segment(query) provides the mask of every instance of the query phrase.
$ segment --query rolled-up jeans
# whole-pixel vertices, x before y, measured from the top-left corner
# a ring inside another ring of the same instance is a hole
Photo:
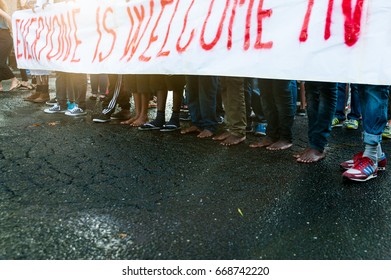
[[[376,85],[372,85],[358,84],[358,90],[360,97],[361,108],[363,121],[362,120],[363,132],[363,140],[365,144],[374,145],[381,143],[382,137],[382,133],[387,123],[387,112],[389,96],[389,86]]]

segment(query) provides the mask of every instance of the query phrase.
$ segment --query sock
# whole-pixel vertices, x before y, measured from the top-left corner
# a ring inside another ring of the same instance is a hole
[[[379,159],[383,154],[383,153],[380,143],[379,143],[377,147],[377,158]]]
[[[363,157],[367,157],[370,158],[377,166],[377,160],[378,156],[377,152],[378,148],[379,145],[372,145],[366,144],[365,146],[365,150],[363,156]]]

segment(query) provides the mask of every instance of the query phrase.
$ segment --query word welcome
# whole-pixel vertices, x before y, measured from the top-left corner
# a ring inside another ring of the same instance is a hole
[[[383,1],[355,0],[208,0],[153,0],[111,1],[86,0],[76,3],[61,3],[47,6],[44,10],[16,12],[13,17],[15,51],[19,67],[34,69],[43,69],[90,73],[194,74],[259,77],[289,79],[378,83],[391,83],[390,69],[379,71],[379,64],[371,70],[377,50],[388,46],[380,44],[391,38],[388,26],[379,28],[381,23],[391,10],[391,3]],[[358,57],[362,60],[359,69],[355,64]],[[335,62],[335,58],[340,56],[341,64]],[[344,71],[336,71],[340,66]]]

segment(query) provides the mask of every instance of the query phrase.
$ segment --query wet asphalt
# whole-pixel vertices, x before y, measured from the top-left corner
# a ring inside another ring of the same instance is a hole
[[[0,259],[163,259],[265,259],[269,260],[346,259],[391,259],[391,188],[389,171],[381,173],[376,179],[363,183],[349,183],[342,180],[339,163],[350,158],[353,154],[362,149],[361,132],[335,128],[330,139],[327,158],[316,164],[308,165],[296,163],[292,155],[306,146],[307,118],[296,117],[294,128],[294,145],[291,150],[275,152],[249,148],[248,144],[258,139],[249,133],[245,143],[232,147],[224,147],[211,140],[198,139],[193,135],[182,136],[179,132],[139,131],[114,121],[106,124],[96,124],[91,121],[91,114],[99,108],[99,103],[88,101],[88,116],[76,118],[43,113],[44,105],[32,104],[21,99],[30,94],[26,91],[0,92]],[[391,141],[384,141],[383,147],[386,152],[391,152]]]

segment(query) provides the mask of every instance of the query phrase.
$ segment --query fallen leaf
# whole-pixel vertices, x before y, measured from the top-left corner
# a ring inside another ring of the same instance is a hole
[[[33,124],[30,126],[34,127],[38,127],[42,125],[40,124]]]
[[[48,125],[51,126],[55,126],[59,124],[59,122],[49,122]]]
[[[127,236],[127,234],[123,233],[119,233],[118,236],[122,239],[126,238]]]
[[[239,213],[242,217],[244,216],[243,213],[240,208],[237,209]]]

